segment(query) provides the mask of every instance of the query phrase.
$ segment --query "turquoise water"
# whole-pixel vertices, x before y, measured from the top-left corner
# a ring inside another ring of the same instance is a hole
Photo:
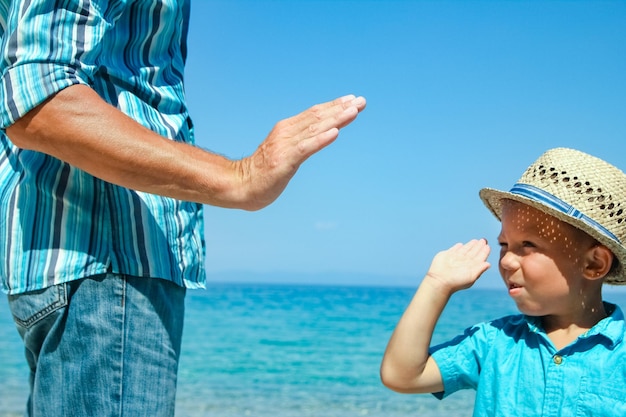
[[[177,417],[217,416],[222,417],[248,416],[265,417],[312,416],[318,417],[397,416],[454,417],[472,416],[473,391],[458,392],[442,402],[427,395],[401,395],[384,388],[379,381],[378,372],[381,357],[392,330],[415,291],[411,288],[214,284],[205,291],[188,292],[186,320],[180,371],[177,407]],[[5,297],[1,297],[0,306],[0,416],[19,416],[26,399],[27,375],[19,339],[8,315]],[[517,311],[504,290],[470,290],[454,295],[439,323],[433,342],[448,339],[474,323]],[[610,293],[605,298],[626,308],[626,293]]]

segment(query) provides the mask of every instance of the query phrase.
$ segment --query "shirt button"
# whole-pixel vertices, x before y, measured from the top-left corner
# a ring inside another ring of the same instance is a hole
[[[558,365],[562,364],[563,360],[562,356],[558,355],[554,355],[553,360],[556,365]]]

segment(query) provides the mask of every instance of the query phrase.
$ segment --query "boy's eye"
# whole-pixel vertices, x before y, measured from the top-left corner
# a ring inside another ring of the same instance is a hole
[[[529,241],[523,241],[522,243],[523,247],[528,247],[533,248],[537,246],[533,243]]]

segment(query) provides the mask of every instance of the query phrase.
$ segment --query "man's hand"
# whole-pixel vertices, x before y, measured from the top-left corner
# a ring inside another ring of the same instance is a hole
[[[338,137],[339,129],[351,123],[365,107],[366,103],[363,97],[356,98],[350,95],[325,103],[316,105],[297,115],[278,122],[265,140],[250,157],[239,161],[242,179],[243,188],[248,193],[245,199],[249,204],[246,209],[255,210],[269,205],[280,195],[303,162],[312,155],[332,143]]]

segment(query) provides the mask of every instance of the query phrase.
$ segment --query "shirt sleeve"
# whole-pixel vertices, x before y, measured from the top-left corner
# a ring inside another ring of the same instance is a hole
[[[457,391],[464,389],[476,389],[483,360],[489,352],[489,348],[494,337],[493,327],[488,324],[484,323],[466,329],[464,333],[445,343],[431,347],[430,352],[432,357],[439,367],[445,391],[433,394],[437,399],[442,399]]]
[[[7,11],[2,9],[4,24],[0,46],[0,128],[5,128],[14,123],[28,112],[62,89],[75,84],[91,84],[100,52],[103,47],[103,39],[123,8],[123,2],[90,1],[54,2],[43,0],[24,1],[12,1]]]

